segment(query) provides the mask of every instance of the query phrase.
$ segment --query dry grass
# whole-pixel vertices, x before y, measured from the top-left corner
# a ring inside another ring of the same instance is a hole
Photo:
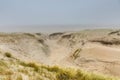
[[[77,69],[77,70],[69,68],[61,68],[57,66],[51,66],[53,67],[37,64],[32,62],[28,63],[20,61],[21,60],[16,60],[12,62],[10,61],[0,60],[0,80],[119,80],[114,78],[109,78],[107,77],[94,74],[85,72]]]

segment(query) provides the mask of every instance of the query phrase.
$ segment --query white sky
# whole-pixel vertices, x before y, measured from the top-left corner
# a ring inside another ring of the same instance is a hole
[[[120,24],[120,0],[0,0],[0,31],[23,31],[33,29],[30,31],[38,31],[38,29],[41,31],[46,30],[44,31],[49,31],[49,29],[54,31],[58,29],[63,30],[72,30],[73,28],[77,29],[78,28],[84,28],[84,26],[75,27],[77,26],[72,27],[68,26],[59,28],[55,26],[50,26],[53,25],[68,25],[91,24]],[[42,25],[51,25],[44,27],[40,25]],[[107,28],[111,27],[112,26],[107,26]],[[33,27],[36,25],[37,25],[37,27]],[[26,26],[26,25],[30,25],[31,26]],[[15,27],[12,27],[13,26]]]

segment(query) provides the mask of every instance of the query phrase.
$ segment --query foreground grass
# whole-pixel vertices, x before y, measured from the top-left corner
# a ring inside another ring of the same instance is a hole
[[[117,80],[119,79],[104,77],[106,76],[102,76],[95,74],[84,72],[80,70],[77,70],[69,68],[61,68],[57,66],[51,66],[53,67],[37,64],[32,62],[28,63],[23,62],[19,60],[16,60],[10,59],[8,60],[0,60],[0,80]]]

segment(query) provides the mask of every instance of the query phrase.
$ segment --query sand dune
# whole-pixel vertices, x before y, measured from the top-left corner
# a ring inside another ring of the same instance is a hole
[[[120,70],[120,46],[119,42],[120,38],[119,33],[120,31],[118,30],[106,30],[100,29],[102,30],[85,30],[77,32],[68,32],[48,34],[34,33],[12,33],[8,34],[4,33],[0,33],[0,51],[3,52],[8,52],[12,54],[15,57],[21,60],[28,61],[32,61],[44,64],[51,65],[57,65],[70,67],[74,67],[86,70],[86,71],[95,72],[102,74],[110,75],[119,77],[120,75],[119,68]]]

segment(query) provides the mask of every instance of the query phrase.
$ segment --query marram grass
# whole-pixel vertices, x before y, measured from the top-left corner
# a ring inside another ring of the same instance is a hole
[[[78,69],[77,70],[69,68],[61,68],[58,66],[52,66],[52,67],[50,66],[42,65],[31,62],[29,63],[23,62],[19,60],[0,60],[0,80],[118,80],[120,79],[109,77],[103,76],[91,73],[89,73],[82,71]]]

